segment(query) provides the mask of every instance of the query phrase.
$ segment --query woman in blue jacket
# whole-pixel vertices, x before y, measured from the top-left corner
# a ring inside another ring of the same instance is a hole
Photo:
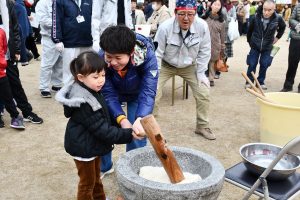
[[[151,42],[145,37],[135,33],[125,26],[111,26],[106,29],[101,36],[100,41],[100,48],[101,46],[100,56],[105,59],[109,66],[106,72],[106,82],[102,91],[113,119],[123,128],[132,128],[137,134],[144,132],[139,120],[145,116],[152,113],[154,105],[156,93],[158,77],[158,66],[153,46]],[[111,153],[102,158],[102,164],[101,168],[102,172],[102,178],[106,173],[113,172],[112,168]],[[134,140],[126,146],[126,151],[141,147],[146,146],[146,139],[141,140]],[[121,106],[121,102],[127,102],[127,116]]]

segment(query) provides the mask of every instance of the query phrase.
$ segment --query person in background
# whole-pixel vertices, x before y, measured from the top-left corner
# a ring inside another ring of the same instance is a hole
[[[141,139],[129,128],[124,129],[113,126],[110,117],[104,98],[101,93],[102,88],[105,83],[105,69],[107,65],[104,60],[99,57],[97,53],[93,52],[85,52],[81,54],[70,63],[70,70],[74,78],[75,82],[70,85],[66,85],[56,94],[56,100],[64,105],[64,114],[69,120],[66,128],[64,145],[66,152],[70,154],[73,158],[78,172],[79,180],[77,194],[77,200],[106,200],[106,197],[100,175],[100,157],[113,150],[113,145],[131,142],[133,138],[136,139]]]
[[[73,81],[73,77],[70,71],[69,65],[71,61],[75,58],[81,53],[92,49],[93,39],[91,33],[91,22],[92,14],[93,0],[83,0],[79,1],[71,0],[53,0],[52,15],[52,31],[51,36],[57,50],[57,51],[62,52],[63,66],[63,83],[67,84]]]
[[[132,12],[131,17],[132,15],[133,26],[142,24],[146,24],[145,16],[143,10],[142,12],[142,8],[143,4],[139,3],[138,5],[136,2],[136,0],[132,0],[131,3],[131,8]]]
[[[205,9],[203,4],[203,0],[198,0],[196,6],[197,4],[197,13],[198,17],[200,17],[205,13]]]
[[[16,14],[18,19],[20,36],[21,38],[21,54],[20,61],[22,66],[25,66],[29,64],[29,62],[33,57],[32,55],[28,53],[28,51],[26,47],[26,40],[29,35],[32,34],[32,31],[30,23],[28,17],[25,5],[23,0],[16,0],[15,5]]]
[[[291,15],[291,9],[289,5],[287,3],[284,7],[283,12],[282,10],[282,15],[283,19],[287,22],[289,19]]]
[[[9,35],[8,44],[9,56],[7,57],[7,61],[8,65],[6,69],[6,73],[11,89],[13,96],[18,108],[22,111],[22,114],[25,122],[30,122],[34,124],[39,124],[43,123],[43,119],[33,112],[32,106],[29,102],[21,83],[19,70],[18,67],[18,62],[20,58],[21,48],[20,50],[21,42],[21,38],[19,30],[19,25],[14,2],[11,0],[6,0],[7,4],[9,16]],[[26,13],[25,15],[26,19],[27,17]]]
[[[171,14],[168,8],[165,6],[164,1],[165,0],[152,0],[152,9],[154,10],[151,16],[147,21],[147,24],[151,24],[150,37],[154,38],[154,37],[159,26],[160,25],[166,20],[170,18],[171,18]]]
[[[156,53],[160,70],[159,80],[157,90],[157,95],[155,101],[155,114],[158,114],[159,104],[162,94],[163,87],[168,80],[175,75],[181,76],[191,88],[196,102],[196,127],[195,134],[201,135],[205,138],[211,140],[215,140],[216,136],[212,132],[209,127],[209,120],[208,118],[210,98],[209,91],[210,83],[204,72],[207,70],[211,54],[211,43],[210,32],[207,23],[202,19],[197,17],[196,9],[197,9],[195,0],[176,0],[175,16],[167,20],[159,27],[154,40],[158,45]]]
[[[243,34],[246,34],[247,35],[249,25],[250,11],[250,5],[248,1],[249,0],[243,0],[243,1],[245,12],[246,23],[244,23],[243,28]]]
[[[0,101],[5,103],[4,104],[6,109],[10,115],[11,119],[11,122],[10,127],[17,129],[23,130],[26,128],[23,124],[23,118],[20,116],[13,99],[13,97],[9,83],[9,81],[6,75],[7,61],[6,62],[7,52],[7,43],[6,34],[3,28],[4,27],[2,21],[2,12],[0,12],[1,21],[0,22]],[[3,128],[5,125],[3,119],[2,121],[2,116],[0,116],[0,128]],[[2,3],[1,7],[6,5],[4,5]],[[3,11],[3,8],[0,9]]]
[[[35,10],[36,12],[36,16],[38,17],[41,31],[42,39],[41,38],[43,49],[42,47],[43,54],[42,52],[42,57],[40,71],[40,82],[39,86],[41,97],[46,98],[51,98],[50,87],[53,91],[57,91],[61,88],[63,84],[62,77],[63,62],[62,61],[62,53],[58,51],[55,47],[55,43],[51,40],[52,16],[52,1],[46,0],[40,0],[36,6]]]
[[[256,2],[253,1],[251,4],[249,14],[249,21],[251,21],[255,16],[257,7]]]
[[[242,2],[240,2],[237,7],[237,17],[239,29],[239,34],[242,35],[243,35],[243,24],[246,23],[245,12],[244,6]]]
[[[26,39],[26,43],[25,41],[26,47],[29,51],[30,50],[33,55],[33,56],[36,61],[40,61],[40,55],[36,46],[33,30],[33,26],[32,28],[30,23],[30,29],[31,29],[30,33]],[[33,1],[34,0],[30,0],[33,2],[31,2],[28,0],[24,0],[25,6],[26,8],[29,21],[35,20],[33,19],[34,17],[30,14],[35,11],[35,5]]]
[[[300,45],[300,4],[298,3],[295,7],[289,20],[289,24],[291,31],[290,35],[291,39],[289,46],[288,64],[288,68],[286,74],[286,76],[283,88],[280,92],[288,92],[293,90],[293,87],[296,74],[300,59],[299,49]],[[298,89],[298,93],[300,93],[300,84],[299,82]]]
[[[228,30],[229,24],[231,20],[236,20],[237,15],[236,14],[236,9],[235,7],[230,0],[225,0],[223,1],[222,2],[222,11],[225,22],[225,47],[226,45],[225,52],[225,60],[226,62],[228,58],[233,57],[233,41],[230,40],[228,34]],[[221,74],[219,71],[216,71],[214,78],[217,79],[219,79]]]
[[[215,72],[214,65],[217,60],[221,57],[224,58],[225,56],[225,41],[224,43],[226,33],[225,32],[225,23],[222,12],[222,6],[220,0],[213,0],[210,7],[207,12],[206,12],[202,18],[205,19],[208,25],[210,33],[211,41],[211,57],[209,63],[209,75],[210,87],[214,86],[214,82]]]
[[[259,75],[257,79],[260,84],[263,90],[267,90],[267,86],[265,84],[266,73],[269,66],[271,66],[273,58],[271,55],[271,52],[274,44],[281,38],[284,33],[286,25],[282,17],[278,15],[275,11],[275,2],[272,0],[266,0],[263,5],[262,9],[259,9],[255,17],[250,23],[248,32],[247,37],[247,41],[249,44],[251,49],[247,57],[246,61],[248,66],[247,75],[253,83],[254,80],[250,72],[256,72],[256,68],[259,61],[260,66]],[[246,83],[245,87],[249,88],[251,84]]]
[[[151,4],[150,0],[146,0],[144,3],[144,12],[146,21],[150,18],[153,12],[152,6],[152,2]]]
[[[99,43],[100,45],[100,37],[103,32],[106,28],[110,26],[121,25],[121,24],[125,25],[131,29],[132,31],[134,27],[132,23],[131,10],[131,0],[93,0],[92,21],[92,28],[93,46],[93,50],[97,52],[99,52],[100,48]]]

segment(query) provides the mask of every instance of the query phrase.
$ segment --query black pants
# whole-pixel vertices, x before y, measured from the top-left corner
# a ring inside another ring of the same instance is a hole
[[[300,40],[296,40],[292,38],[291,39],[289,47],[288,64],[288,69],[286,75],[286,79],[284,84],[284,88],[287,89],[292,89],[293,87],[294,81],[296,74],[300,58],[300,54],[299,50],[300,44]],[[298,86],[299,90],[300,88],[300,83]]]
[[[40,55],[38,52],[38,50],[35,43],[34,38],[32,35],[29,35],[26,39],[26,48],[28,49],[32,52],[35,59],[39,57]]]
[[[0,78],[0,98],[1,102],[3,102],[8,113],[10,114],[11,118],[16,118],[19,114],[19,112],[18,112],[15,104],[13,100],[13,97],[8,79],[6,75],[5,77]]]
[[[21,83],[21,81],[19,77],[19,71],[17,65],[10,61],[8,61],[8,66],[6,70],[6,73],[8,78],[12,93],[13,97],[17,103],[17,107],[21,110],[24,117],[26,117],[32,113],[32,107],[28,101],[27,97]]]

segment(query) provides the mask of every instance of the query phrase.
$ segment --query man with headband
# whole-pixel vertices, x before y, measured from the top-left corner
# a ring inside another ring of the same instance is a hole
[[[197,120],[195,133],[201,135],[207,139],[212,140],[217,139],[211,131],[209,127],[209,121],[208,116],[210,99],[209,101],[209,81],[205,74],[211,54],[211,41],[208,27],[205,21],[196,17],[196,0],[176,0],[175,17],[167,20],[159,26],[157,33],[154,40],[158,45],[156,52],[160,69],[160,73],[155,106],[155,112],[157,113],[162,94],[162,90],[167,80],[168,80],[175,75],[182,77],[188,84],[191,88],[196,102],[196,108]]]

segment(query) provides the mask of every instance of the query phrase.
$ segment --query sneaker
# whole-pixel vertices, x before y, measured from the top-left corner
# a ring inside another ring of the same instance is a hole
[[[247,88],[251,89],[251,85],[248,83],[245,84],[245,90]]]
[[[267,90],[267,88],[265,84],[262,84],[261,87],[263,90]]]
[[[219,79],[220,77],[220,75],[219,74],[215,74],[214,79]]]
[[[212,88],[215,84],[214,83],[214,81],[210,81],[210,85]]]
[[[39,124],[43,123],[43,119],[41,118],[36,114],[32,112],[30,115],[26,116],[24,116],[24,121],[26,122],[30,122],[34,124]]]
[[[29,62],[21,62],[21,65],[24,66],[29,65]]]
[[[292,89],[284,88],[279,91],[281,92],[288,92],[292,91]],[[299,93],[299,88],[298,91]]]
[[[114,172],[114,167],[112,164],[112,166],[108,171],[104,172],[101,171],[100,176],[101,179],[103,179],[105,175],[106,175],[110,174]]]
[[[58,92],[62,87],[52,86],[52,88],[51,88],[54,92]]]
[[[25,127],[23,123],[23,118],[20,116],[19,116],[15,118],[12,118],[11,122],[10,127],[17,129],[24,130],[25,128]]]
[[[51,93],[47,91],[41,91],[41,97],[46,98],[51,98]]]
[[[39,55],[37,58],[34,58],[35,61],[41,61],[41,59]]]
[[[3,128],[5,126],[4,121],[3,122],[1,115],[0,118],[0,128]]]
[[[216,138],[216,136],[211,132],[210,128],[198,128],[195,130],[195,134],[201,135],[205,138],[209,140],[215,140]]]

